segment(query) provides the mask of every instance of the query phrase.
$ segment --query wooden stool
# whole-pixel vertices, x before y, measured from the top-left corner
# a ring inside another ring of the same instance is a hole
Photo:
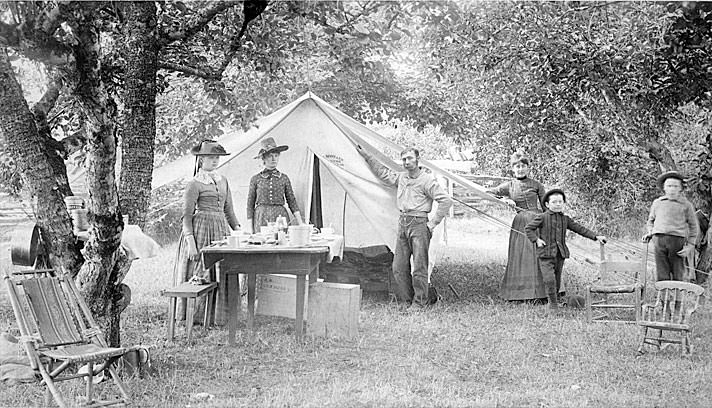
[[[191,342],[195,303],[197,299],[207,295],[203,323],[206,328],[211,319],[211,308],[215,291],[218,284],[214,282],[202,285],[195,285],[188,282],[184,282],[174,287],[163,291],[162,295],[170,298],[169,305],[168,340],[173,341],[175,329],[177,298],[187,298],[186,317],[186,326],[188,341]]]

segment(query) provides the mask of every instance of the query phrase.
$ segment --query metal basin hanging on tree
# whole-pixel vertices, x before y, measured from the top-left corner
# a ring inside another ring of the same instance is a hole
[[[37,257],[39,246],[39,229],[35,222],[18,225],[11,234],[11,260],[14,265],[27,266],[33,266]]]

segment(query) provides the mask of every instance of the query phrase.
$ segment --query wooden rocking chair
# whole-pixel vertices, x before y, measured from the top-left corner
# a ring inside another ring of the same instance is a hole
[[[600,266],[600,275],[597,281],[586,287],[585,295],[586,307],[586,314],[588,322],[611,322],[634,323],[639,320],[644,299],[647,276],[647,247],[643,250],[642,261],[617,261],[606,259],[604,245],[601,243],[600,250],[601,257]],[[633,309],[635,314],[635,320],[613,319],[607,311],[594,315],[594,309]],[[617,303],[609,303],[610,294],[631,294],[633,298],[632,303],[622,303],[619,298]],[[594,301],[593,294],[600,294],[602,298]]]
[[[645,344],[653,345],[659,350],[668,344],[680,344],[685,352],[689,354],[692,350],[691,337],[692,328],[690,324],[692,316],[699,304],[699,298],[704,292],[704,288],[695,284],[679,281],[657,281],[654,286],[657,292],[655,304],[644,304],[641,320],[637,323],[642,327],[642,337],[638,352],[643,354]],[[676,338],[664,337],[664,331],[677,332],[681,335]],[[658,335],[649,334],[650,329],[659,331]]]
[[[129,397],[117,374],[114,364],[117,359],[135,349],[108,347],[86,304],[71,278],[62,276],[55,276],[54,270],[30,270],[19,272],[6,272],[4,277],[12,306],[21,335],[20,339],[29,358],[31,367],[41,375],[42,381],[46,386],[45,405],[49,404],[50,394],[61,408],[67,406],[55,383],[61,381],[84,378],[86,385],[85,400],[80,403],[84,406],[94,407],[129,403]],[[94,394],[94,377],[101,374],[106,368],[120,393],[120,398],[109,400],[96,400]]]

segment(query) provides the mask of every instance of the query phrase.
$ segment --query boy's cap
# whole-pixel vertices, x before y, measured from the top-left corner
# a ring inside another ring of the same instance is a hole
[[[658,176],[657,181],[659,188],[663,189],[664,184],[666,180],[670,178],[674,178],[679,179],[683,184],[685,181],[685,179],[683,175],[678,172],[673,170],[674,171],[668,171]]]
[[[510,157],[510,165],[513,165],[518,163],[521,162],[527,165],[531,164],[530,163],[530,159],[523,151],[519,150],[515,151]]]
[[[547,203],[549,199],[549,197],[553,194],[558,194],[562,195],[564,202],[566,202],[566,196],[563,190],[558,188],[553,188],[546,192],[543,197],[542,202]]]

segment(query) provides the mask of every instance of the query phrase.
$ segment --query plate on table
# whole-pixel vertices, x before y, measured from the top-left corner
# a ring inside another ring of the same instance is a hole
[[[334,241],[336,238],[337,237],[333,235],[319,234],[314,234],[316,235],[312,235],[312,240],[315,241],[323,241],[321,240],[330,241]]]

